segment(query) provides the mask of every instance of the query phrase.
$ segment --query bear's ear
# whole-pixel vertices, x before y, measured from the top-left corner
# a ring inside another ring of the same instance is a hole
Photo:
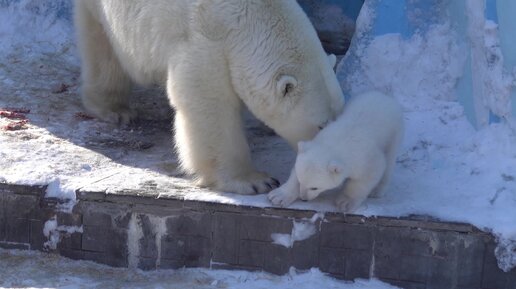
[[[341,174],[343,170],[343,165],[340,163],[336,161],[330,161],[329,166],[328,164],[328,169],[330,173],[335,174]]]
[[[333,54],[328,54],[328,60],[332,69],[335,69],[335,67],[337,63],[337,57]]]
[[[206,37],[212,40],[222,40],[226,35],[228,30],[227,25],[224,13],[225,9],[224,8],[226,5],[217,0],[202,0],[198,2],[197,8],[196,19],[199,24],[202,34]]]
[[[302,141],[298,142],[298,153],[302,153],[307,151],[310,145],[310,143],[306,141]]]
[[[287,97],[297,86],[297,80],[293,76],[287,75],[281,75],[278,80],[277,85],[277,95],[281,97]]]

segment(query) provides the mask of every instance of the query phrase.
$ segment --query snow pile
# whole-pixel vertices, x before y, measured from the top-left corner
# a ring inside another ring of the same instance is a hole
[[[83,227],[73,226],[58,225],[57,217],[55,215],[44,223],[43,233],[47,240],[44,244],[44,248],[47,250],[55,250],[61,239],[61,234],[65,234],[69,235],[75,233],[83,233]]]
[[[271,234],[271,238],[274,244],[278,244],[287,248],[292,248],[295,242],[305,240],[316,234],[317,230],[316,223],[319,219],[324,220],[324,214],[320,213],[316,213],[312,218],[304,220],[298,221],[293,220],[293,226],[291,234],[287,234],[275,233]]]
[[[0,288],[67,288],[71,289],[80,288],[149,288],[153,289],[170,288],[188,288],[205,289],[218,288],[237,289],[241,288],[254,289],[262,288],[275,289],[301,289],[324,288],[359,289],[393,289],[398,288],[375,280],[357,280],[353,282],[340,281],[327,276],[315,268],[306,272],[297,272],[291,269],[291,273],[284,276],[275,276],[270,274],[257,272],[233,271],[198,269],[162,270],[147,272],[136,270],[110,267],[84,261],[74,261],[54,255],[28,251],[6,250],[0,250]]]

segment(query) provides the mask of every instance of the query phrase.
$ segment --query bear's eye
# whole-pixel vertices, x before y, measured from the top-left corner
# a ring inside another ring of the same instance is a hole
[[[314,188],[310,188],[309,190],[314,191],[318,190],[318,188],[312,187]]]
[[[284,91],[284,95],[282,96],[286,97],[294,88],[294,85],[290,83],[289,83],[287,84],[286,85]]]

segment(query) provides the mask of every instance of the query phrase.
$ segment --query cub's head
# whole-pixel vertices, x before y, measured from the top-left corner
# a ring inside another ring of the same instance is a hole
[[[347,176],[345,170],[344,164],[336,160],[334,155],[331,153],[331,149],[311,142],[300,142],[298,145],[298,154],[295,165],[295,169],[300,185],[300,198],[303,200],[312,200],[319,196],[322,192],[336,188],[342,184]]]
[[[219,4],[204,7],[204,14],[215,13],[212,17],[205,17],[207,35],[215,35],[214,40],[223,43],[233,88],[252,113],[289,142],[294,148],[299,141],[312,139],[319,130],[328,122],[334,119],[343,110],[344,98],[333,69],[336,60],[334,56],[327,56],[310,21],[295,0],[200,0],[206,3]]]

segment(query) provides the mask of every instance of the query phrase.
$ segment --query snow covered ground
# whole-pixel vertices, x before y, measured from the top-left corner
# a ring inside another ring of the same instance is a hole
[[[375,280],[357,280],[353,282],[339,281],[327,276],[316,269],[305,272],[297,272],[293,269],[290,273],[284,276],[275,276],[270,274],[258,272],[232,271],[200,269],[160,270],[149,272],[137,270],[114,268],[85,261],[74,261],[51,254],[35,252],[0,249],[0,288],[64,288],[62,289],[97,288],[107,289],[114,288],[145,288],[154,289],[169,288],[214,289],[218,288],[277,289],[286,289],[290,288],[303,289],[323,288],[358,289],[393,289],[398,288]]]
[[[76,189],[99,190],[115,193],[119,189],[135,189],[152,184],[163,193],[189,199],[266,207],[270,205],[265,196],[240,196],[212,192],[195,188],[176,170],[177,160],[172,151],[170,127],[170,111],[163,96],[150,100],[148,95],[161,94],[159,89],[137,92],[135,97],[147,95],[142,111],[150,111],[139,126],[120,129],[86,117],[77,94],[79,70],[72,29],[67,19],[43,13],[45,6],[36,1],[23,1],[19,4],[0,6],[0,108],[19,108],[30,109],[23,129],[14,131],[0,130],[0,181],[21,184],[59,184],[57,191],[72,192]],[[365,49],[352,50],[360,61],[360,70],[341,78],[344,89],[352,93],[371,88],[383,90],[394,95],[404,106],[406,133],[392,181],[383,198],[367,201],[357,213],[366,215],[405,216],[413,214],[428,215],[447,221],[468,222],[494,234],[499,240],[497,255],[500,267],[507,271],[516,264],[516,131],[504,122],[476,131],[467,120],[454,92],[455,81],[460,77],[464,60],[460,46],[452,40],[449,26],[432,27],[425,35],[404,39],[395,33],[378,37]],[[283,141],[267,132],[257,123],[249,122],[251,142],[257,166],[283,181],[287,176],[295,155]],[[294,203],[293,208],[335,211],[329,195],[310,203]],[[367,24],[368,14],[364,12],[357,28],[359,33]],[[17,121],[0,116],[0,127],[4,127]],[[31,12],[36,6],[39,16]]]

